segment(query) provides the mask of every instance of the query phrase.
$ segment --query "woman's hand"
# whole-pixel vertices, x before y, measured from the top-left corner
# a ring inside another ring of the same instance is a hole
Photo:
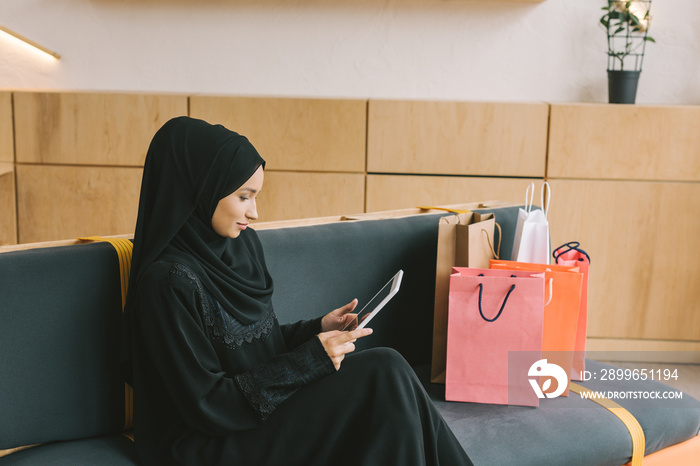
[[[340,366],[346,354],[355,350],[354,342],[358,339],[371,334],[373,329],[365,328],[349,331],[333,330],[321,333],[318,336],[326,352],[334,364],[336,371],[340,369]]]
[[[358,304],[358,300],[354,298],[354,300],[340,308],[336,309],[332,311],[322,318],[321,325],[323,333],[334,330],[353,330],[358,326],[356,314],[352,314],[352,312]]]

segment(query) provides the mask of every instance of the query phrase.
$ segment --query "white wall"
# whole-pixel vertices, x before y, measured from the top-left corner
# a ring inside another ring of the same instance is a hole
[[[605,0],[546,0],[541,3],[512,3],[504,1],[429,0],[1,0],[0,23],[62,54],[60,62],[28,52],[4,36],[0,38],[0,89],[84,90],[229,94],[240,95],[518,101],[550,101],[606,102],[606,37],[598,22]],[[653,0],[651,34],[658,42],[648,46],[636,102],[655,104],[700,104],[700,0]]]

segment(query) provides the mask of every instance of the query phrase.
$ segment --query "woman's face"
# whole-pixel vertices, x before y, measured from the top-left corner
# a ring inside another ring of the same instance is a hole
[[[258,217],[256,205],[256,197],[260,192],[262,188],[264,177],[264,171],[261,165],[252,176],[236,191],[219,201],[212,217],[211,225],[214,231],[221,236],[231,238],[237,238],[241,232],[248,227],[249,221],[256,220]]]

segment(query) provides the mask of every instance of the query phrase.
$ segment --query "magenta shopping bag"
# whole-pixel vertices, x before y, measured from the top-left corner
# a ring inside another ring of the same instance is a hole
[[[509,367],[509,353],[518,352],[538,355],[542,346],[544,298],[544,275],[538,272],[465,268],[454,268],[450,278],[447,343],[446,386],[446,400],[485,403],[539,406],[539,400],[528,379],[529,364],[521,364],[517,367]]]

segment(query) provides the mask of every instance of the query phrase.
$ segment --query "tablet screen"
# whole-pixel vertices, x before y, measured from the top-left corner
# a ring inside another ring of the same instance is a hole
[[[364,328],[368,323],[389,301],[398,291],[400,286],[403,274],[403,270],[399,270],[375,295],[360,311],[356,312],[359,324],[357,328]]]

